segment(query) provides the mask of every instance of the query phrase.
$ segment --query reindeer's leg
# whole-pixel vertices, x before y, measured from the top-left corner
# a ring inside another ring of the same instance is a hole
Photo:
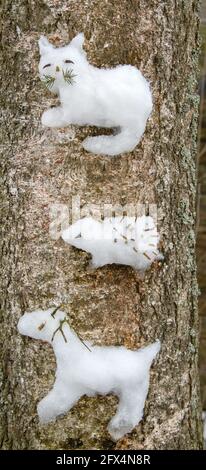
[[[83,141],[83,145],[84,149],[90,152],[97,154],[102,154],[106,155],[113,156],[120,154],[124,152],[129,152],[133,150],[138,143],[144,131],[144,127],[140,130],[133,127],[131,128],[120,128],[120,132],[115,135],[102,135],[95,137],[88,137]]]
[[[75,403],[77,402],[81,395],[77,389],[72,386],[68,387],[65,387],[64,383],[60,382],[61,381],[56,381],[52,390],[48,394],[47,396],[40,401],[37,407],[39,418],[41,423],[46,423],[50,421],[55,419],[57,415],[63,414],[70,410]]]
[[[69,125],[68,119],[65,119],[62,107],[55,107],[47,110],[42,114],[41,121],[43,125],[44,126],[49,127],[53,127],[58,128],[65,127]]]
[[[121,391],[119,403],[116,415],[112,418],[108,426],[108,430],[115,441],[119,439],[132,430],[139,422],[142,419],[145,402],[148,391],[148,380],[146,380],[137,386],[139,387],[131,390],[129,387]]]

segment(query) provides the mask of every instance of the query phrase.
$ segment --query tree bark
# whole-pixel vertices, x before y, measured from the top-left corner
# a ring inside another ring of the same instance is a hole
[[[198,0],[120,0],[83,1],[73,0],[6,0],[1,4],[2,22],[2,63],[0,68],[2,77],[2,190],[3,198],[2,209],[3,231],[1,252],[3,261],[1,330],[2,348],[1,449],[202,449],[202,435],[199,392],[198,355],[198,325],[195,247],[196,187],[196,144],[198,100],[196,92],[196,81],[198,58]],[[39,116],[56,101],[42,86],[38,77],[38,52],[37,41],[40,34],[45,34],[55,45],[66,44],[81,30],[86,34],[85,48],[90,62],[95,65],[109,67],[126,63],[138,66],[150,82],[154,100],[154,109],[142,141],[133,152],[113,158],[93,155],[82,150],[81,142],[86,135],[100,130],[73,127],[65,130],[42,129]],[[114,413],[117,401],[114,396],[83,397],[71,411],[51,424],[40,427],[36,411],[37,402],[49,391],[54,381],[55,365],[53,353],[49,345],[22,337],[17,333],[17,322],[24,311],[50,307],[62,303],[71,318],[72,324],[83,337],[101,345],[121,344],[133,349],[159,338],[162,342],[161,354],[152,369],[150,387],[143,420],[134,431],[114,444],[106,430],[107,423]],[[88,269],[89,255],[68,246],[59,237],[55,240],[49,234],[51,205],[59,203],[71,208],[72,197],[80,197],[81,206],[92,205],[157,204],[159,229],[161,233],[164,262],[154,264],[142,280],[132,268],[120,266],[107,266],[92,272]]]

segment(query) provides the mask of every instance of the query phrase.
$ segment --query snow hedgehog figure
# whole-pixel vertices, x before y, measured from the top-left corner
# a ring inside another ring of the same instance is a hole
[[[98,68],[88,63],[85,51],[83,49],[84,36],[81,32],[65,47],[56,48],[42,35],[39,41],[40,57],[39,69],[40,77],[50,91],[59,95],[61,105],[43,112],[42,121],[43,126],[60,128],[74,124],[82,126],[88,125],[115,129],[113,135],[102,135],[95,137],[88,137],[83,142],[84,149],[92,153],[113,156],[126,152],[132,151],[139,142],[144,132],[147,120],[152,110],[152,98],[149,84],[137,68],[130,65],[120,65],[112,69]]]

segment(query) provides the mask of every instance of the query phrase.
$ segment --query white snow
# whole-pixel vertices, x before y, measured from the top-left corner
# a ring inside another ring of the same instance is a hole
[[[147,120],[152,110],[152,98],[149,84],[137,68],[130,65],[120,65],[112,69],[96,68],[87,61],[86,53],[83,49],[84,36],[81,32],[65,47],[56,48],[50,44],[46,37],[42,36],[39,41],[40,56],[39,71],[41,80],[50,77],[52,81],[49,86],[50,91],[59,94],[61,106],[44,111],[42,118],[42,125],[50,127],[64,127],[71,124],[84,125],[91,125],[108,128],[114,128],[114,135],[110,136],[87,137],[83,143],[83,147],[88,151],[96,154],[117,155],[123,152],[132,151],[139,142],[144,132]],[[72,83],[66,82],[64,78],[66,71],[73,76]]]
[[[117,412],[108,425],[108,429],[113,439],[117,440],[133,429],[143,417],[143,411],[149,387],[149,371],[152,363],[160,349],[159,341],[133,352],[121,346],[102,347],[94,346],[87,342],[83,343],[74,331],[70,328],[66,314],[62,311],[51,308],[45,311],[37,310],[23,315],[20,319],[18,325],[19,332],[23,335],[49,342],[53,347],[57,366],[55,383],[48,395],[40,401],[37,408],[40,421],[46,423],[54,419],[59,415],[64,414],[72,408],[83,395],[92,396],[98,394],[105,395],[111,392],[119,397],[119,402]]]
[[[62,231],[61,235],[64,241],[78,248],[86,251],[92,254],[92,267],[99,267],[108,264],[120,264],[132,266],[133,268],[141,271],[145,271],[155,259],[159,260],[164,259],[157,247],[159,240],[159,236],[153,218],[149,216],[136,217],[119,217],[105,218],[101,223],[91,217],[86,217],[79,220],[68,228]]]

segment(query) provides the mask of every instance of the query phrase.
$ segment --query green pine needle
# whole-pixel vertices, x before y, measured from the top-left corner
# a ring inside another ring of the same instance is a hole
[[[75,82],[74,77],[76,77],[75,73],[74,75],[71,69],[69,71],[67,68],[65,72],[63,69],[63,75],[65,82],[71,85]]]
[[[43,81],[45,85],[48,89],[51,89],[55,81],[55,78],[48,75],[44,75],[43,77]]]
[[[77,76],[74,74],[73,74],[72,70],[66,69],[66,71],[63,70],[63,75],[64,81],[70,85],[71,85],[75,82],[74,78]],[[48,89],[51,89],[54,84],[55,80],[55,78],[51,76],[47,75],[43,75],[43,81],[45,85]]]

